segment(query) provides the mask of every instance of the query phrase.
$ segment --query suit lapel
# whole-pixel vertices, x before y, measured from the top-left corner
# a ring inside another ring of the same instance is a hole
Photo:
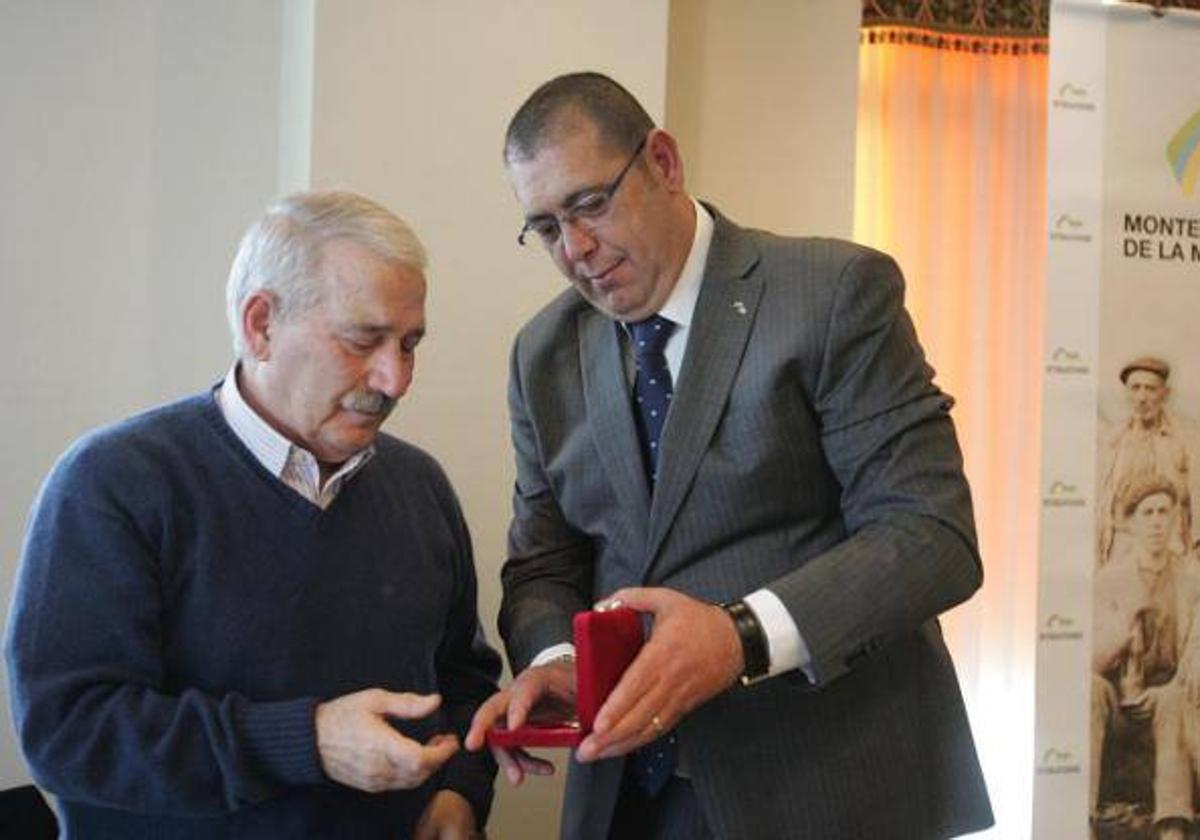
[[[756,314],[762,290],[762,279],[747,276],[758,261],[757,249],[748,237],[710,207],[714,220],[714,233],[702,285],[690,327],[686,353],[661,443],[659,477],[652,500],[647,551],[647,572],[670,528],[717,427],[735,379]]]
[[[631,525],[631,545],[639,551],[645,544],[650,504],[649,493],[632,412],[622,353],[614,322],[603,314],[589,308],[579,315],[578,325],[580,362],[586,410],[592,435],[604,470]]]

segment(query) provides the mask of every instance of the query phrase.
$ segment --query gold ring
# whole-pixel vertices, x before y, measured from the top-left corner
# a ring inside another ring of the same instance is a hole
[[[651,724],[657,735],[661,735],[664,730],[662,722],[659,716],[657,714],[651,717]]]

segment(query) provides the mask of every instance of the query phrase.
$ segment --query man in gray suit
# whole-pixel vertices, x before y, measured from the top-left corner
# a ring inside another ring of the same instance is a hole
[[[574,699],[570,617],[602,597],[647,614],[650,635],[572,758],[562,819],[564,837],[935,838],[981,829],[993,820],[957,683],[935,616],[970,596],[982,582],[971,505],[949,412],[952,401],[935,386],[902,303],[902,277],[886,255],[839,241],[785,238],[739,227],[686,192],[679,148],[625,89],[603,75],[584,73],[555,78],[535,91],[509,123],[504,157],[525,221],[520,240],[539,239],[572,285],[521,330],[512,353],[509,397],[517,472],[500,622],[516,680],[480,708],[466,743],[478,750],[486,728],[501,718],[518,727],[538,702]],[[494,750],[511,782],[550,768],[522,751]]]

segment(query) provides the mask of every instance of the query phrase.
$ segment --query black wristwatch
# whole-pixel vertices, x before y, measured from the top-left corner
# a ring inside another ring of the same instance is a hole
[[[742,645],[744,660],[744,669],[739,679],[743,685],[748,686],[767,677],[770,669],[769,651],[766,636],[756,615],[742,600],[719,605],[732,619]]]

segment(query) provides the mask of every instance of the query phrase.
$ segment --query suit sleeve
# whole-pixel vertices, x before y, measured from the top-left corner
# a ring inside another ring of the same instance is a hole
[[[194,689],[168,694],[161,653],[165,641],[160,622],[162,579],[145,530],[104,486],[104,467],[78,449],[67,455],[48,479],[33,512],[10,614],[6,648],[13,711],[23,750],[35,781],[60,796],[81,802],[145,812],[200,815],[227,812],[266,799],[285,786],[324,782],[315,741],[314,723],[315,697],[258,703],[234,693],[216,696]]]
[[[969,491],[949,410],[953,401],[936,387],[903,304],[903,279],[894,261],[878,252],[860,252],[843,268],[834,292],[819,367],[810,387],[821,430],[822,448],[840,486],[840,508],[848,538],[768,586],[787,606],[812,656],[812,670],[821,684],[832,680],[897,636],[910,634],[943,611],[968,598],[983,582]]]
[[[503,599],[498,619],[514,674],[522,671],[541,650],[572,639],[571,620],[574,613],[591,607],[594,551],[589,538],[569,525],[561,512],[541,462],[540,450],[526,397],[520,335],[516,338],[510,361],[509,406],[517,473],[513,493],[513,515],[508,534],[508,559],[502,571]]]

